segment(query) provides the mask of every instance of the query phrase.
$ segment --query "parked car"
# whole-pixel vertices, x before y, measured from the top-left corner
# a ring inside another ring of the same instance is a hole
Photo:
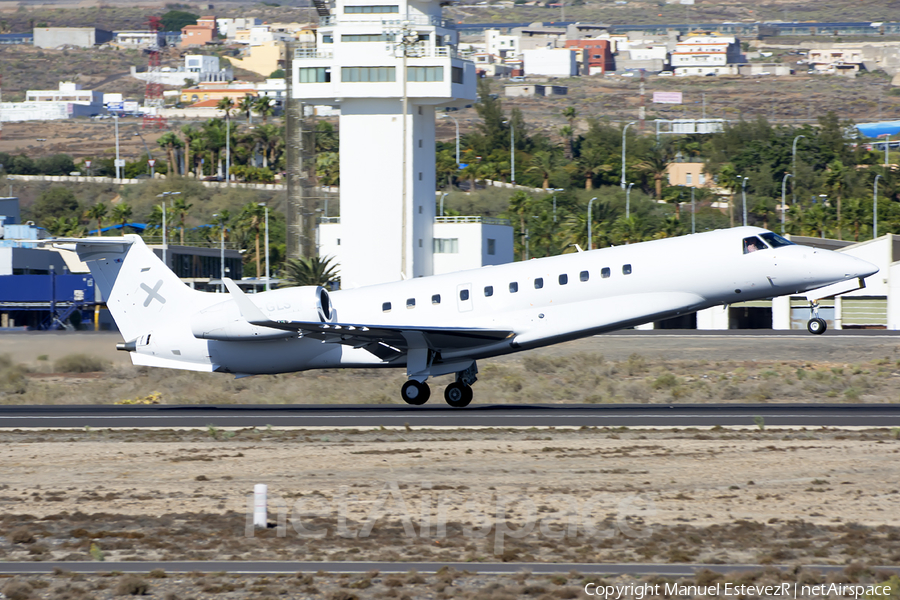
[[[672,71],[663,71],[658,73],[657,72],[657,76],[662,77],[670,77],[675,75]]]

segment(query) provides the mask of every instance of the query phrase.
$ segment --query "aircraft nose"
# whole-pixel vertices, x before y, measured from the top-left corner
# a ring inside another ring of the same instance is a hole
[[[832,266],[838,276],[844,279],[859,278],[863,278],[868,277],[878,272],[879,268],[875,265],[865,260],[845,254],[837,253],[837,259]]]

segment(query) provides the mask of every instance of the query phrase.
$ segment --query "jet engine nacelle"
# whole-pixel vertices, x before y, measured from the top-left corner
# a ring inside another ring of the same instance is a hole
[[[274,290],[246,296],[269,318],[276,321],[328,322],[332,320],[333,312],[328,291],[319,286],[305,286]],[[297,333],[267,327],[252,325],[242,315],[237,303],[230,298],[198,312],[191,318],[192,333],[196,338],[221,341],[239,341],[266,340],[295,337]]]

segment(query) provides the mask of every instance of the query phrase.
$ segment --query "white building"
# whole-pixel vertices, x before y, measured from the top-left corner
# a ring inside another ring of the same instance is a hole
[[[739,43],[734,37],[726,36],[704,35],[706,36],[690,36],[676,44],[676,48],[670,58],[675,75],[683,76],[694,75],[705,75],[711,73],[718,75],[727,74],[737,74],[737,63],[743,62]]]
[[[217,18],[216,22],[218,33],[224,36],[228,39],[233,39],[238,30],[248,30],[252,27],[262,25],[262,20],[259,18]]]
[[[571,49],[559,48],[543,48],[523,51],[524,71],[526,75],[538,75],[558,77],[572,77],[578,74],[577,52]]]
[[[135,66],[131,66],[131,76],[144,82],[151,78],[162,85],[182,87],[187,85],[188,79],[196,84],[210,82],[231,82],[234,78],[232,66],[220,67],[220,59],[215,56],[189,54],[184,56],[184,64],[176,69],[164,67],[152,73],[146,71],[138,72]]]
[[[258,96],[265,96],[273,99],[276,106],[282,106],[286,95],[286,80],[283,78],[267,78],[265,82],[257,84]]]
[[[485,48],[486,52],[501,59],[517,57],[520,54],[519,49],[519,36],[511,35],[501,35],[500,31],[495,29],[485,30]]]
[[[155,31],[118,31],[114,33],[113,43],[121,48],[142,48],[156,46],[165,46],[165,36],[163,32]]]
[[[101,105],[103,98],[102,92],[87,90],[83,90],[80,84],[72,82],[60,82],[58,90],[30,90],[26,92],[26,98],[25,102],[59,102],[72,103],[84,105]]]
[[[508,220],[479,217],[463,217],[436,217],[433,227],[434,237],[432,241],[433,259],[433,274],[438,275],[463,270],[473,269],[488,265],[504,264],[514,261],[514,231]],[[318,252],[321,257],[334,257],[336,262],[343,264],[346,260],[346,242],[342,243],[340,218],[321,218],[318,230]]]
[[[342,251],[341,269],[342,285],[347,288],[433,274],[434,270],[432,244],[435,210],[435,108],[471,104],[476,98],[475,64],[457,57],[458,36],[452,21],[442,19],[441,0],[410,1],[402,0],[394,4],[373,5],[361,0],[337,0],[333,14],[322,18],[317,33],[317,49],[297,49],[293,61],[293,88],[295,96],[312,104],[328,104],[340,106],[341,229]]]

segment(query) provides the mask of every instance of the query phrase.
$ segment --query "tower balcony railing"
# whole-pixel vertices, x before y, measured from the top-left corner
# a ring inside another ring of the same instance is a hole
[[[354,15],[353,17],[332,15],[325,17],[321,17],[319,21],[319,26],[333,26],[339,24],[355,24],[378,23],[387,26],[397,27],[405,23],[416,25],[420,25],[440,27],[447,29],[455,29],[455,21],[448,19],[426,15],[410,15],[403,17],[388,13],[383,14],[361,15]]]
[[[333,51],[329,50],[322,50],[314,48],[300,48],[295,50],[294,59],[333,59]]]

